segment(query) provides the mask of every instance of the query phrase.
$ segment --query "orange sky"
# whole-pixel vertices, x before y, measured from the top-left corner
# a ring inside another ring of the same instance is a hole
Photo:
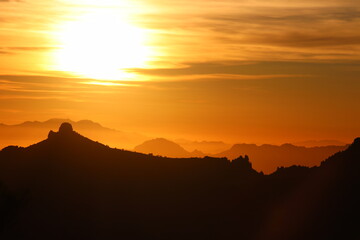
[[[127,0],[0,0],[0,122],[10,124],[30,120],[45,120],[51,118],[91,119],[109,127],[159,136],[222,140],[232,142],[278,143],[307,140],[334,139],[349,142],[360,134],[360,6],[359,0],[296,1],[276,0],[246,0],[200,1],[178,0],[170,1],[148,0],[131,1]]]

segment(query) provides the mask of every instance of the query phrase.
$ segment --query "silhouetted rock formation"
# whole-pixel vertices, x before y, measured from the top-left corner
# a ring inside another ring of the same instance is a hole
[[[73,132],[73,128],[71,124],[66,122],[67,123],[62,123],[59,129],[59,133],[64,134],[68,134]]]
[[[54,138],[58,135],[68,135],[77,134],[77,133],[73,131],[73,128],[71,124],[66,122],[64,123],[62,123],[57,133],[52,131],[51,129],[50,133],[49,131],[48,138]]]
[[[255,173],[256,171],[252,168],[252,164],[251,164],[248,156],[246,154],[245,157],[240,156],[240,157],[231,161],[231,165],[236,169],[239,169],[240,171],[249,172],[253,171]]]
[[[155,239],[252,239],[256,240],[281,239],[356,239],[358,235],[357,222],[352,220],[359,215],[358,201],[360,145],[358,139],[346,150],[329,158],[319,167],[310,168],[295,166],[288,168],[280,168],[272,175],[264,175],[253,170],[248,156],[232,160],[210,157],[173,159],[114,149],[86,138],[72,130],[71,126],[66,125],[57,132],[49,133],[48,139],[26,148],[8,147],[0,151],[0,211],[0,239]]]

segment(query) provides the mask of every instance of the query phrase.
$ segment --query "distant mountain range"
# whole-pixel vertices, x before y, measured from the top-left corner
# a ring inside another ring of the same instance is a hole
[[[191,141],[184,139],[176,139],[172,141],[176,143],[177,143],[187,151],[189,152],[198,151],[203,152],[207,154],[214,154],[225,151],[225,150],[229,149],[232,145],[221,141]]]
[[[309,147],[313,147],[330,146],[344,146],[348,144],[346,143],[341,141],[335,140],[310,140],[306,141],[294,142],[293,145],[300,146]]]
[[[10,125],[0,124],[0,149],[9,145],[14,145],[27,146],[34,142],[39,141],[45,137],[50,129],[55,131],[62,122],[69,122],[76,128],[79,133],[86,135],[98,141],[105,142],[111,146],[128,149],[132,149],[133,147],[149,138],[140,134],[120,131],[104,127],[98,123],[89,120],[73,121],[69,119],[51,119],[43,122],[37,121],[29,121],[15,125]]]
[[[232,146],[220,141],[192,141],[181,139],[172,141],[162,138],[150,139],[152,138],[139,134],[120,131],[104,127],[98,123],[88,120],[74,121],[67,119],[51,119],[43,122],[35,121],[29,121],[15,125],[10,125],[0,124],[0,149],[9,145],[14,145],[27,146],[42,139],[46,136],[49,129],[54,130],[63,122],[68,122],[74,126],[80,134],[88,136],[97,141],[106,143],[110,146],[128,150],[133,149],[138,152],[147,153],[151,153],[155,155],[171,157],[202,157],[206,156],[221,157],[226,157],[230,159],[234,159],[242,155],[248,155],[251,159],[254,168],[258,171],[262,171],[266,173],[274,172],[277,167],[286,166],[290,166],[296,164],[307,166],[317,166],[325,158],[337,152],[346,149],[345,145],[341,146],[303,147],[286,144],[279,146],[271,145],[237,144]],[[326,140],[322,141],[313,141],[303,142],[304,145],[317,145],[335,143],[342,143],[337,141]]]
[[[158,138],[156,139],[148,140],[134,148],[135,151],[148,154],[152,154],[162,156],[178,158],[197,157],[203,157],[206,155],[205,154],[199,151],[195,150],[191,152],[187,151],[182,147],[178,144],[169,140],[162,138]]]
[[[122,239],[153,239],[192,240],[213,239],[217,240],[230,239],[262,240],[275,239],[295,240],[308,239],[357,239],[359,235],[357,218],[360,214],[358,189],[360,185],[360,139],[356,139],[348,148],[335,154],[322,162],[320,166],[311,168],[296,166],[281,168],[268,176],[253,170],[250,157],[244,156],[230,161],[225,158],[168,158],[115,149],[89,139],[74,131],[71,124],[65,122],[57,132],[49,131],[47,139],[28,147],[9,146],[0,151],[0,239],[86,239],[90,240],[105,239],[109,240]]]
[[[27,121],[20,124],[12,125],[8,125],[0,123],[0,149],[9,145],[14,145],[27,146],[42,139],[46,136],[49,129],[56,130],[62,122],[69,122],[76,128],[78,132],[98,141],[104,142],[113,147],[128,149],[131,149],[147,140],[152,138],[138,133],[134,133],[112,129],[103,126],[98,123],[88,120],[75,121],[68,119],[56,119],[58,118],[45,121]],[[196,153],[203,152],[214,154],[228,149],[231,145],[222,142],[208,141],[191,141],[183,139],[179,139],[174,141],[182,146],[186,152]],[[185,154],[180,156],[190,156]],[[162,152],[160,155],[164,155]]]
[[[294,165],[299,165],[311,167],[314,166],[319,166],[322,160],[340,151],[344,150],[349,146],[333,146],[311,147],[306,147],[296,146],[289,144],[284,144],[280,146],[266,144],[268,145],[242,144],[236,144],[227,150],[216,154],[209,154],[196,150],[192,152],[186,151],[183,147],[176,143],[166,139],[160,138],[146,141],[142,144],[135,147],[135,151],[148,154],[151,153],[155,155],[170,157],[202,157],[206,156],[219,157],[225,157],[231,160],[245,155],[249,156],[253,165],[254,169],[268,173],[274,172],[279,167],[286,167]]]
[[[284,144],[280,146],[267,144],[258,146],[254,144],[236,144],[226,151],[213,155],[215,157],[226,157],[230,159],[234,159],[242,155],[248,155],[252,161],[254,169],[268,173],[274,172],[279,166],[288,167],[294,165],[299,165],[311,167],[320,165],[321,161],[337,152],[345,150],[348,146],[333,146],[311,147],[296,146],[291,144]]]

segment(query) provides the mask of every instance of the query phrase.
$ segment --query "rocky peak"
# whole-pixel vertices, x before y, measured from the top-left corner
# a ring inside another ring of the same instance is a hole
[[[68,135],[74,133],[74,132],[73,128],[71,124],[67,122],[63,122],[59,128],[58,132],[50,131],[48,135],[48,138],[50,138],[54,137],[58,135]]]

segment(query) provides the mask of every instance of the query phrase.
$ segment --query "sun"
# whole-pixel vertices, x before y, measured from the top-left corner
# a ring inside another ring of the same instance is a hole
[[[150,49],[146,44],[146,34],[145,30],[132,25],[122,18],[120,13],[109,9],[102,9],[87,13],[73,20],[62,24],[61,30],[57,33],[60,44],[59,49],[55,54],[55,66],[58,71],[63,71],[84,77],[107,80],[124,80],[133,78],[133,75],[125,70],[129,68],[138,68],[145,67],[150,55]]]

